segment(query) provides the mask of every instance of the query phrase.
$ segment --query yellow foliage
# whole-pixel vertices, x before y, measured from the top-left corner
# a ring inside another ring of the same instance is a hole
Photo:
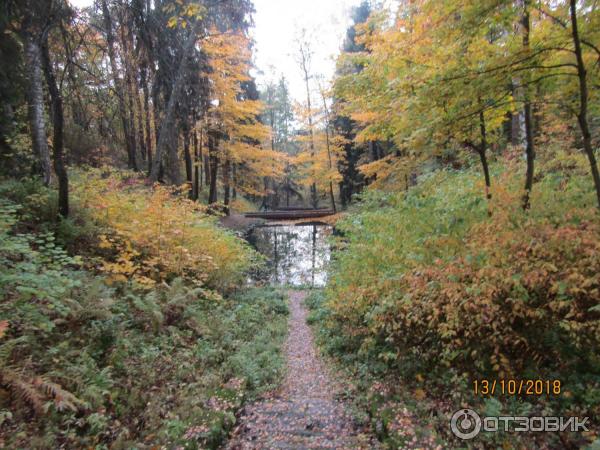
[[[346,141],[340,136],[334,135],[328,120],[327,112],[321,109],[313,108],[309,111],[306,105],[297,104],[296,109],[296,117],[303,121],[303,125],[308,132],[299,136],[296,140],[302,150],[293,158],[293,162],[297,169],[302,183],[306,186],[315,185],[318,191],[328,190],[330,182],[337,184],[342,178],[338,170],[338,164],[343,158],[343,147]]]
[[[265,149],[261,144],[269,139],[271,131],[268,127],[259,122],[258,117],[264,108],[262,101],[247,99],[242,83],[250,80],[251,56],[251,46],[249,38],[240,32],[219,33],[214,29],[202,42],[203,49],[207,54],[211,71],[206,73],[211,85],[211,102],[208,113],[208,120],[203,125],[210,130],[217,131],[223,137],[219,142],[219,158],[243,165],[244,171],[251,174],[243,178],[260,180],[264,177],[276,178],[282,176],[286,163],[285,155]],[[251,194],[254,190],[253,186],[235,185],[239,190]],[[239,180],[229,180],[235,182]]]
[[[107,168],[83,173],[84,182],[78,178],[73,187],[74,194],[84,208],[88,209],[94,220],[105,228],[106,232],[99,236],[98,248],[106,254],[102,266],[111,281],[133,280],[142,285],[149,285],[176,277],[184,277],[200,285],[205,284],[222,288],[228,288],[251,263],[252,252],[241,240],[217,226],[215,219],[205,215],[203,206],[172,193],[176,189],[158,185],[151,187],[146,186],[132,174],[123,174]]]

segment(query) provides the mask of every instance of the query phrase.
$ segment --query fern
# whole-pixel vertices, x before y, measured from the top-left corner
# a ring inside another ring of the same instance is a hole
[[[64,389],[58,384],[48,380],[41,376],[36,378],[32,381],[34,386],[46,393],[47,396],[53,399],[57,411],[61,412],[67,409],[75,412],[86,405],[70,392]]]
[[[85,407],[85,403],[58,384],[51,381],[42,376],[37,376],[31,380],[26,377],[23,372],[5,366],[0,369],[0,383],[8,388],[11,393],[20,399],[31,407],[36,415],[42,415],[46,412],[47,408],[45,404],[47,399],[52,399],[57,411],[61,412],[68,410],[75,412]]]
[[[0,376],[2,384],[9,388],[11,392],[31,407],[37,415],[43,415],[45,411],[44,406],[44,398],[32,383],[23,376],[23,374],[7,367],[3,367],[0,372]]]
[[[21,337],[9,340],[0,346],[0,367],[7,366],[13,351],[15,347],[19,344],[26,342],[27,340],[26,336],[21,336]]]
[[[157,332],[163,324],[164,319],[157,297],[154,292],[151,292],[143,297],[130,293],[127,297],[131,302],[134,307],[145,315],[153,330]]]

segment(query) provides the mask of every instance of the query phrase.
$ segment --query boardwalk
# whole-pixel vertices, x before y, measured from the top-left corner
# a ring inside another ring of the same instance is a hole
[[[258,212],[252,212],[243,214],[247,218],[257,218],[275,220],[288,220],[305,219],[326,217],[334,214],[334,211],[330,209],[296,209],[292,210],[282,210]]]

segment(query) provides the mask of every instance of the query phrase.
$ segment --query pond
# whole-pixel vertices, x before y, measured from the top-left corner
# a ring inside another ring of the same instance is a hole
[[[332,227],[324,224],[272,225],[254,227],[247,236],[247,240],[253,247],[267,258],[266,269],[256,276],[254,281],[268,282],[273,285],[305,286],[320,287],[325,286],[327,279],[326,267],[330,259],[330,247],[329,238],[332,233]]]

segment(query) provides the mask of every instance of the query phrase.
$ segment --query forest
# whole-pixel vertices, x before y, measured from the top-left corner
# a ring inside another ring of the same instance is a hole
[[[597,158],[600,145],[600,2],[589,0],[329,0],[342,19],[320,28],[300,26],[275,39],[285,40],[289,65],[263,67],[259,56],[266,50],[255,29],[285,2],[257,0],[0,0],[0,448],[29,449],[265,449],[269,448],[406,449],[600,449],[600,177]],[[586,426],[533,428],[534,420],[575,418]],[[490,431],[488,421],[518,418],[531,426],[523,431],[507,423]],[[322,59],[324,41],[334,35],[338,52]]]

